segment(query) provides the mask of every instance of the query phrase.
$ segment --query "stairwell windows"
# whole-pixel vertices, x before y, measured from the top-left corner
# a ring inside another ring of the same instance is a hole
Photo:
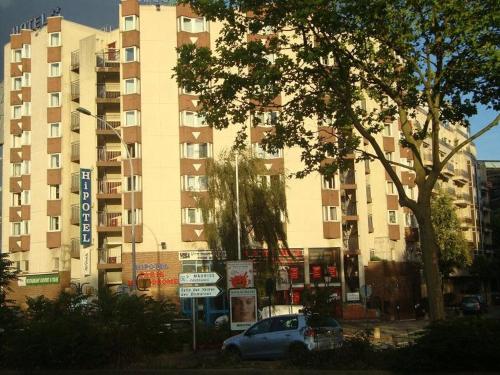
[[[61,217],[59,216],[49,216],[49,230],[50,232],[59,231],[61,230]]]
[[[182,222],[185,224],[203,224],[203,221],[202,212],[200,208],[183,208],[182,211]]]
[[[49,168],[52,169],[56,169],[61,168],[61,154],[59,153],[49,154]]]
[[[388,210],[388,223],[391,224],[398,224],[397,211],[393,210]]]
[[[54,33],[49,33],[49,47],[57,47],[61,45],[61,33],[59,32],[52,32]]]
[[[133,220],[134,222],[134,224],[140,224],[142,221],[142,209],[137,208],[134,210],[135,214],[133,219],[132,215],[133,211],[131,210],[126,210],[126,216],[125,214],[126,221],[125,225],[132,225]]]
[[[208,180],[207,176],[201,175],[203,176],[198,176],[184,175],[181,180],[182,186],[183,191],[193,191],[197,192],[202,191],[206,191],[208,188]]]
[[[49,200],[57,200],[61,199],[60,192],[60,185],[56,184],[57,185],[49,185]]]
[[[337,216],[337,207],[333,206],[323,206],[323,221],[325,222],[329,222],[338,221]]]
[[[142,154],[141,145],[140,143],[133,143],[131,144],[127,144],[127,149],[130,156],[130,158],[134,159],[137,158],[141,158]]]
[[[141,176],[135,175],[134,176],[130,176],[126,177],[126,191],[129,192],[133,191],[136,192],[141,191],[142,183],[142,181]]]
[[[31,131],[23,131],[21,135],[21,144],[24,145],[31,145]]]
[[[134,46],[130,47],[124,48],[124,62],[131,62],[138,61],[139,59],[139,50],[137,47]]]
[[[12,106],[12,119],[20,119],[22,115],[22,106],[20,105],[14,105],[16,106]]]
[[[206,143],[185,143],[181,145],[181,154],[183,158],[196,159],[202,159],[207,158],[212,156],[212,144]]]
[[[29,160],[24,160],[22,163],[22,173],[23,175],[27,175],[31,173],[31,161]]]
[[[136,78],[131,78],[129,79],[125,79],[124,82],[124,94],[132,94],[139,93],[139,88],[140,84],[139,83],[140,81]]]
[[[124,112],[124,122],[125,126],[136,126],[140,125],[140,112],[136,110],[131,110],[133,111],[128,111]]]
[[[55,62],[53,63],[49,63],[49,77],[57,77],[61,76],[61,63],[59,62]]]
[[[12,50],[11,62],[16,63],[18,63],[22,61],[22,50],[20,49],[14,49],[16,50]]]
[[[208,31],[208,23],[204,17],[192,18],[183,16],[178,18],[178,31],[182,31],[192,33],[198,33]]]
[[[129,15],[131,16],[127,16],[123,17],[123,31],[137,30],[138,28],[138,17],[135,15]]]
[[[31,116],[31,102],[24,102],[23,105],[23,111],[22,115],[25,116]]]
[[[388,195],[397,195],[397,191],[394,182],[391,181],[387,181],[386,186],[387,187],[386,191]]]
[[[49,107],[60,107],[61,105],[61,93],[59,92],[55,92],[53,93],[49,93]]]
[[[13,91],[17,91],[22,89],[22,77],[13,77],[12,80],[12,89]]]
[[[49,126],[49,138],[56,138],[61,137],[61,124],[59,123],[50,123]]]
[[[322,188],[325,190],[331,190],[335,189],[335,177],[333,176],[324,176],[323,174],[322,179]]]
[[[182,112],[181,113],[181,125],[186,126],[195,127],[199,127],[206,126],[205,117],[193,111],[184,111]]]
[[[30,87],[31,85],[31,73],[23,73],[23,87]]]
[[[11,148],[20,148],[22,144],[22,138],[21,134],[17,135],[18,134],[13,134],[12,137]]]
[[[20,177],[22,174],[22,163],[12,163],[11,166],[11,176],[14,177]]]
[[[22,233],[22,226],[21,222],[15,222],[11,223],[11,235],[14,236],[20,236]]]
[[[19,191],[18,193],[12,193],[11,196],[11,206],[14,207],[18,207],[22,205],[22,195]]]

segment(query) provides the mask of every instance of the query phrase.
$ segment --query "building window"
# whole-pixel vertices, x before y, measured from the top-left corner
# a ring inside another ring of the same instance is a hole
[[[21,90],[22,86],[22,77],[13,77],[12,80],[12,90],[15,91]]]
[[[277,150],[274,152],[267,151],[263,149],[262,145],[259,143],[253,143],[252,145],[252,149],[253,153],[256,158],[266,159],[270,159],[279,158],[283,156],[283,152],[282,149]]]
[[[61,63],[59,62],[49,63],[49,77],[59,77],[61,74]]]
[[[61,105],[61,94],[60,92],[56,92],[54,93],[49,93],[49,107],[60,107]]]
[[[178,23],[179,31],[183,31],[193,33],[198,33],[208,31],[208,24],[205,19],[204,17],[194,18],[184,17],[180,17]]]
[[[182,222],[185,224],[203,224],[203,221],[202,212],[200,208],[183,208],[182,211]]]
[[[31,143],[31,131],[23,131],[21,135],[21,141],[22,145],[30,145]]]
[[[207,176],[195,176],[184,175],[182,178],[181,183],[182,181],[182,187],[183,191],[206,191],[208,188],[208,180]]]
[[[369,233],[373,233],[374,231],[373,219],[373,215],[372,214],[368,214],[368,231]]]
[[[185,126],[196,127],[206,126],[205,117],[200,115],[196,112],[192,111],[185,111],[181,112],[181,125]]]
[[[414,214],[410,212],[409,212],[405,214],[405,223],[406,227],[409,227],[414,228],[418,227],[418,223],[416,218]]]
[[[137,26],[138,22],[138,17],[135,15],[129,15],[131,16],[127,16],[123,17],[123,30],[126,31],[135,30],[139,28]]]
[[[139,51],[137,47],[134,46],[130,47],[124,48],[124,62],[131,62],[138,61],[139,59]]]
[[[31,85],[31,73],[23,73],[23,87],[30,87]]]
[[[387,194],[392,195],[397,195],[397,191],[395,185],[392,181],[387,181]]]
[[[60,216],[49,216],[49,231],[59,231],[61,230],[60,225],[60,220],[61,220]]]
[[[17,135],[18,134],[13,134],[12,137],[12,143],[11,147],[14,148],[20,148],[22,144],[22,136],[21,134]]]
[[[22,193],[21,200],[22,198],[22,203],[23,205],[27,205],[31,203],[31,199],[30,190],[24,190]]]
[[[23,105],[23,116],[31,116],[31,102],[24,102]]]
[[[139,93],[139,80],[136,78],[132,78],[124,80],[124,94],[130,94]]]
[[[61,198],[60,195],[60,185],[49,185],[49,200],[58,200]]]
[[[26,175],[31,173],[31,162],[30,160],[26,160],[22,162],[22,174]]]
[[[31,45],[29,44],[23,44],[22,49],[22,58],[31,58]]]
[[[12,106],[12,118],[15,119],[20,119],[22,115],[22,106],[20,105],[14,105],[16,106]]]
[[[61,45],[61,36],[60,32],[52,32],[54,33],[49,33],[49,47],[57,47]]]
[[[138,192],[136,191],[141,191],[141,176],[135,175],[134,176],[130,176],[126,177],[126,190],[127,192],[131,192],[133,187],[134,188],[133,191]],[[133,186],[132,186],[132,182],[135,185]]]
[[[52,169],[56,169],[61,167],[61,155],[60,153],[56,153],[54,154],[50,154],[49,157],[49,168]]]
[[[191,91],[184,87],[183,87],[179,90],[181,90],[181,94],[195,96],[199,95],[199,93],[195,91]]]
[[[22,205],[22,195],[19,191],[19,193],[12,193],[11,196],[11,206],[14,207],[18,207]]]
[[[337,207],[333,206],[323,206],[323,221],[328,222],[337,221]]]
[[[322,65],[331,66],[331,67],[337,65],[334,57],[332,52],[331,52],[325,57],[326,56],[321,56],[320,58],[320,62]]]
[[[140,224],[142,221],[142,210],[138,208],[137,208],[133,211],[135,211],[135,216],[134,218],[135,224]],[[132,210],[126,210],[126,225],[132,225]]]
[[[211,157],[212,145],[208,143],[192,144],[194,143],[185,143],[181,145],[181,154],[183,158],[197,159],[201,159]]]
[[[383,131],[383,135],[386,136],[392,136],[392,128],[390,123],[384,123]]]
[[[11,166],[12,170],[11,171],[11,176],[14,177],[18,177],[22,175],[22,163],[12,163]]]
[[[272,126],[276,125],[277,122],[279,117],[279,112],[275,111],[269,111],[267,112],[256,112],[254,116],[254,126],[272,127]]]
[[[50,123],[49,126],[49,138],[54,138],[61,137],[61,128],[60,123]]]
[[[60,262],[59,257],[54,257],[53,260],[53,271],[59,271],[60,266]]]
[[[416,198],[415,197],[415,191],[414,187],[406,185],[404,185],[404,187],[406,191],[407,196],[412,199]]]
[[[20,222],[15,222],[11,223],[11,235],[14,236],[20,236],[22,233],[22,223]]]
[[[393,161],[393,152],[385,152],[384,154],[386,159],[389,161]]]
[[[326,190],[330,190],[335,189],[335,177],[333,176],[326,176],[322,175],[322,188]]]
[[[133,143],[131,144],[127,144],[127,149],[129,154],[132,159],[137,158],[141,158],[142,153],[141,150],[141,144],[139,143]]]
[[[140,125],[140,112],[136,110],[132,110],[134,111],[128,111],[124,112],[125,122],[124,120],[125,126],[135,126]]]
[[[278,185],[281,181],[281,176],[279,175],[261,175],[259,176],[258,176],[260,181],[260,185],[266,187],[271,187],[278,186]]]
[[[389,224],[396,224],[398,223],[397,216],[397,211],[393,210],[389,210],[388,213],[388,220]]]
[[[12,50],[12,55],[11,62],[16,63],[18,63],[22,61],[22,50],[20,49],[14,49],[16,50]]]

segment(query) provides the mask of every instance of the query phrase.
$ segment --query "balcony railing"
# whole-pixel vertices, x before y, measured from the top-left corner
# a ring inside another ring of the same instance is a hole
[[[78,50],[71,52],[71,70],[75,71],[78,70],[80,65],[79,56],[80,51]]]
[[[122,262],[122,246],[111,246],[104,248],[100,248],[98,249],[99,261],[100,264],[121,264]]]
[[[71,145],[71,161],[76,162],[80,160],[80,142],[73,142]]]
[[[71,206],[71,217],[70,219],[72,224],[76,225],[80,223],[80,206],[77,204],[75,204]]]
[[[101,99],[118,99],[120,96],[120,88],[119,83],[115,83],[117,84],[97,84],[97,97]]]
[[[80,257],[80,243],[79,238],[72,238],[71,241],[71,249],[70,247],[71,254],[71,258],[75,258],[79,259]]]
[[[355,216],[357,215],[357,211],[356,202],[341,202],[342,215],[345,216]]]
[[[359,239],[357,235],[351,235],[343,237],[343,244],[345,249],[352,251],[358,250],[359,248]]]
[[[78,193],[80,189],[80,177],[78,172],[74,173],[72,173],[71,178],[71,192],[76,193]]]
[[[120,213],[112,213],[104,212],[100,211],[99,213],[98,211],[98,226],[105,227],[121,227],[122,223],[121,222],[122,214]]]
[[[80,87],[79,80],[78,80],[71,82],[71,99],[74,101],[79,101],[80,95]]]
[[[121,180],[99,180],[98,183],[98,193],[101,194],[120,194],[121,192],[122,183]]]
[[[97,150],[97,159],[98,161],[111,162],[119,162],[121,159],[121,151],[117,150],[107,150],[103,147],[98,147]]]
[[[120,63],[120,50],[118,49],[109,49],[104,51],[103,51],[96,54],[96,66],[99,68],[118,68]]]
[[[76,111],[73,111],[71,114],[71,130],[75,132],[79,132],[80,128],[80,113]]]
[[[114,129],[116,129],[120,128],[121,123],[120,121],[120,117],[118,116],[109,116],[99,115],[97,121],[97,129],[100,130],[110,130],[106,123]]]

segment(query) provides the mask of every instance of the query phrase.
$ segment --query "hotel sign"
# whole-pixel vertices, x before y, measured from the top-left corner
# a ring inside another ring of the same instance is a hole
[[[83,245],[90,245],[91,243],[91,186],[91,169],[85,169],[81,168],[80,171],[80,243]]]
[[[23,277],[19,277],[18,282],[18,286],[32,286],[36,285],[59,284],[60,281],[59,273],[49,273],[51,274],[46,274],[28,275]]]
[[[39,29],[47,24],[47,16],[45,12],[40,15],[27,20],[21,24],[13,27],[10,34],[19,34],[22,29],[34,30]],[[52,10],[51,16],[59,16],[62,8],[58,7]]]

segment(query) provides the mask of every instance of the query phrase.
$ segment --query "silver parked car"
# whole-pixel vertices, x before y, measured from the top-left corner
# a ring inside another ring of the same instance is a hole
[[[299,362],[310,352],[334,349],[343,345],[343,330],[335,319],[328,317],[316,319],[300,314],[291,314],[268,318],[256,323],[245,331],[224,341],[222,348],[223,353],[240,358],[281,358],[289,356],[292,361]]]

